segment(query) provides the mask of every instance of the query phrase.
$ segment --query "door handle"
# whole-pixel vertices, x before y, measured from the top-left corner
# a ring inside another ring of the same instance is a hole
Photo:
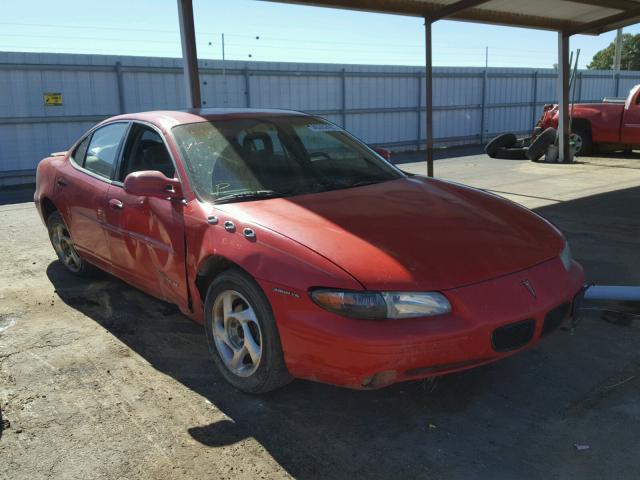
[[[67,185],[67,183],[65,179],[58,177],[56,180],[56,184],[61,187],[63,187]]]
[[[117,199],[111,199],[110,201],[109,199],[109,204],[112,209],[116,209],[117,210],[122,209],[124,205],[123,202]]]

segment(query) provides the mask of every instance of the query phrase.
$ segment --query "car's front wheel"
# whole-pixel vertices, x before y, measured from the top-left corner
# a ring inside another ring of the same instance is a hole
[[[92,267],[80,257],[76,250],[66,225],[62,217],[59,212],[55,211],[48,217],[47,222],[48,231],[51,243],[60,261],[65,267],[69,271],[75,274],[82,275],[89,273]]]
[[[233,269],[221,273],[209,286],[205,302],[205,330],[209,346],[218,369],[228,382],[245,393],[264,393],[278,388],[290,382],[292,378],[286,368],[278,331],[270,305],[264,293],[251,277],[241,271]]]

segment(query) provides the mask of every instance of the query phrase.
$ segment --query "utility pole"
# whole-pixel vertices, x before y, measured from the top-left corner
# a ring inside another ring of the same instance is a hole
[[[619,72],[621,68],[621,60],[622,40],[622,36],[623,28],[618,28],[615,43],[615,51],[613,64],[613,68],[614,72]]]
[[[228,105],[228,92],[226,74],[225,51],[225,38],[224,33],[221,34],[222,56],[222,64],[223,86],[223,92],[224,96],[223,101],[225,107],[229,106]]]

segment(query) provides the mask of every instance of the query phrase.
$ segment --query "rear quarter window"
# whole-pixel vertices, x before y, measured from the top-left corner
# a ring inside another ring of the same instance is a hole
[[[79,166],[83,166],[87,150],[91,136],[89,135],[78,145],[74,151],[71,156],[72,160]]]

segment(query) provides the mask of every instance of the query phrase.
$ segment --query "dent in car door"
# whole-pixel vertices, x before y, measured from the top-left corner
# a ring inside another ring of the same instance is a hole
[[[107,228],[113,268],[120,277],[153,295],[174,303],[182,304],[186,303],[187,297],[185,278],[184,228],[181,203],[159,198],[141,197],[127,194],[121,186],[112,185],[108,192]]]
[[[182,203],[166,199],[132,195],[125,192],[121,182],[116,182],[108,190],[107,226],[111,259],[114,268],[119,276],[151,294],[180,305],[186,305],[188,297],[186,283],[183,208]],[[173,177],[173,163],[166,164],[168,153],[162,150],[162,139],[148,127],[133,125],[124,151],[118,179],[122,181],[128,172],[155,169]],[[137,150],[141,144],[145,145]]]

